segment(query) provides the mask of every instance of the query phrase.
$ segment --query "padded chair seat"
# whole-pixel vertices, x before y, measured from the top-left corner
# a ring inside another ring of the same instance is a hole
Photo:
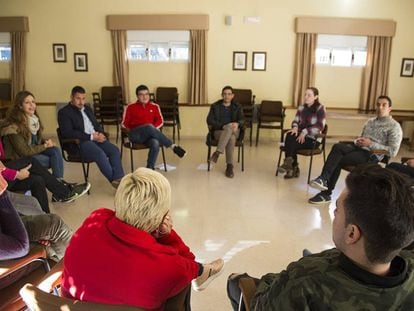
[[[261,116],[261,121],[264,122],[279,122],[283,121],[283,118],[279,118],[270,116]]]

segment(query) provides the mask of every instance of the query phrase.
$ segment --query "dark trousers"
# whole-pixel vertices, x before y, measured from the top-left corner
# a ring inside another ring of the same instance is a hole
[[[387,167],[388,168],[392,169],[409,176],[409,177],[414,178],[414,168],[400,163],[393,162],[393,163],[388,164]]]
[[[336,184],[341,172],[341,168],[348,166],[354,166],[370,162],[374,163],[378,162],[378,159],[368,151],[352,144],[337,143],[333,146],[331,151],[328,156],[323,168],[321,175],[321,177],[328,181],[328,188],[327,193],[331,194]]]
[[[289,134],[287,134],[285,140],[284,144],[285,150],[285,157],[292,157],[293,159],[293,165],[296,166],[298,165],[297,158],[297,150],[302,149],[312,149],[315,143],[320,144],[313,139],[305,136],[305,140],[303,144],[300,143],[296,141],[297,137],[297,136]]]
[[[171,140],[162,133],[159,129],[155,128],[151,123],[147,125],[141,126],[132,129],[128,135],[129,138],[132,143],[144,144],[149,147],[149,151],[147,161],[147,167],[153,169],[154,168],[159,151],[160,147],[160,144],[168,148],[173,144]]]
[[[233,310],[238,311],[240,307],[240,311],[244,311],[247,309],[246,308],[242,299],[241,301],[241,294],[242,294],[239,286],[239,282],[241,278],[252,278],[256,284],[257,287],[258,283],[259,285],[260,279],[254,278],[245,273],[237,275],[230,275],[227,281],[227,294],[233,308]]]
[[[24,168],[30,164],[32,165],[29,171],[31,176],[23,180],[19,180],[9,181],[9,191],[26,191],[30,190],[32,194],[38,201],[43,211],[50,214],[48,199],[46,189],[53,193],[57,198],[61,198],[69,194],[69,188],[67,187],[57,179],[33,157],[23,157],[23,158],[5,163],[5,166],[12,169],[17,170]]]

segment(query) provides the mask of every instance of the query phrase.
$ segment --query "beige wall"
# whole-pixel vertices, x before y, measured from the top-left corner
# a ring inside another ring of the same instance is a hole
[[[212,102],[217,99],[223,85],[230,84],[238,88],[252,88],[259,102],[263,99],[280,99],[288,106],[291,102],[295,35],[293,30],[294,18],[302,15],[392,19],[397,22],[397,31],[393,44],[390,73],[390,96],[394,99],[396,109],[414,109],[414,78],[399,78],[402,57],[414,57],[414,42],[412,38],[414,2],[410,0],[399,0],[398,5],[388,0],[316,0],[312,1],[302,0],[284,1],[280,0],[236,1],[200,0],[160,1],[128,0],[119,1],[111,0],[66,1],[60,0],[0,0],[1,16],[23,15],[29,17],[30,31],[28,36],[27,88],[35,94],[39,102],[59,102],[68,100],[70,88],[76,84],[84,85],[88,92],[98,91],[102,85],[112,85],[112,57],[110,35],[105,28],[105,16],[109,14],[162,14],[185,13],[208,14],[210,18],[210,29],[208,35],[208,101]],[[317,71],[316,84],[321,90],[321,101],[329,107],[358,107],[361,69],[326,68],[319,67]],[[187,101],[187,64],[155,64],[131,63],[130,70],[131,99],[135,98],[134,93],[135,85],[146,82],[151,88],[161,85],[169,86],[176,85],[179,89],[181,103]],[[190,135],[204,131],[204,117],[200,118],[201,108],[188,108],[189,120],[199,119],[203,122],[190,125],[183,122],[184,130]],[[263,72],[250,71],[252,51],[267,51],[267,70]],[[232,71],[232,51],[248,51],[248,71]],[[67,43],[68,63],[52,63],[52,43]],[[73,72],[73,52],[88,52],[89,72]],[[260,16],[261,24],[243,24],[243,16]],[[227,27],[223,21],[226,15],[233,15],[233,24]],[[5,70],[0,68],[0,74]]]

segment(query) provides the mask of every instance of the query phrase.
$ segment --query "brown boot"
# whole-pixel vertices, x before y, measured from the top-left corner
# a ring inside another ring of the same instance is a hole
[[[219,151],[215,151],[212,155],[209,160],[209,162],[217,163],[218,159],[220,155],[220,152]]]
[[[278,172],[282,174],[285,173],[286,173],[290,170],[293,170],[293,159],[292,157],[288,157],[284,159],[284,163],[280,166],[278,168]]]
[[[298,178],[300,175],[300,171],[298,166],[294,166],[292,170],[288,170],[285,175],[284,177],[285,179]]]
[[[226,177],[231,178],[235,177],[234,176],[233,168],[233,164],[227,164],[226,170],[225,173]]]

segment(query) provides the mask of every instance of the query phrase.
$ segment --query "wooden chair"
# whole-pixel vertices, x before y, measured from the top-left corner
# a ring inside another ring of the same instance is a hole
[[[285,114],[285,109],[286,109],[283,105],[282,101],[273,101],[263,100],[258,111],[258,122],[256,136],[256,146],[258,145],[259,137],[259,132],[260,128],[269,129],[280,129],[281,133],[281,140],[283,143],[283,130]]]
[[[96,118],[105,131],[104,125],[112,125],[116,126],[116,143],[118,143],[119,133],[123,115],[123,107],[124,105],[122,95],[122,88],[119,86],[105,86],[101,88],[101,96],[98,92],[92,93],[93,96],[94,114]]]
[[[123,154],[123,149],[124,147],[130,150],[130,154],[131,172],[135,171],[134,170],[133,150],[140,150],[149,149],[149,147],[144,144],[140,144],[134,143],[131,142],[128,137],[129,129],[123,128],[121,130],[121,159]],[[161,148],[162,155],[164,167],[164,171],[167,172],[166,160],[165,159],[164,146],[160,146]]]
[[[92,163],[95,161],[85,159],[81,152],[80,145],[80,140],[78,139],[63,139],[61,135],[61,132],[59,128],[57,128],[57,135],[61,149],[63,159],[67,162],[70,162],[81,163],[82,167],[83,174],[85,182],[86,183],[88,182],[89,172],[90,163]],[[75,147],[77,151],[76,153],[68,153],[67,149],[69,145],[75,146]],[[88,193],[89,195],[89,190]]]
[[[164,124],[163,127],[173,127],[173,141],[175,144],[175,132],[177,127],[178,140],[180,140],[180,131],[181,127],[179,114],[178,99],[178,93],[177,88],[173,87],[157,87],[155,101],[160,107],[161,112],[164,120]]]
[[[324,129],[323,129],[322,133],[319,134],[315,136],[315,140],[313,146],[313,148],[309,149],[301,149],[297,150],[297,155],[301,155],[303,156],[310,157],[310,161],[309,166],[307,183],[309,183],[310,179],[313,161],[313,157],[314,155],[323,154],[323,159],[325,164],[326,158],[325,147],[326,141],[326,137],[328,130],[328,125],[325,125]],[[280,165],[282,153],[283,152],[285,151],[285,147],[283,145],[279,147],[280,151],[277,165],[276,170],[276,176],[278,176],[278,169]],[[287,130],[285,130],[283,135],[286,135]]]
[[[235,147],[239,148],[238,149],[238,162],[240,162],[240,157],[241,159],[241,171],[244,171],[244,138],[245,128],[241,126],[238,139],[236,141]],[[206,138],[206,145],[208,146],[207,159],[208,171],[210,171],[210,162],[209,160],[211,156],[211,147],[217,146],[218,142],[218,140],[214,139],[214,130],[210,127],[209,126],[209,131]]]
[[[0,310],[20,310],[25,308],[25,305],[19,294],[19,290],[25,283],[30,282],[34,283],[39,281],[50,269],[50,268],[46,255],[46,251],[44,247],[40,245],[36,245],[31,247],[28,255],[18,259],[0,261],[0,283],[1,287],[6,286],[6,287],[0,289]]]
[[[252,139],[253,123],[254,115],[255,99],[255,95],[252,94],[252,90],[250,89],[233,89],[234,96],[233,100],[241,105],[243,109],[244,119],[245,120],[244,125],[245,128],[250,128],[250,133],[249,137],[250,141],[250,147],[252,144]]]

